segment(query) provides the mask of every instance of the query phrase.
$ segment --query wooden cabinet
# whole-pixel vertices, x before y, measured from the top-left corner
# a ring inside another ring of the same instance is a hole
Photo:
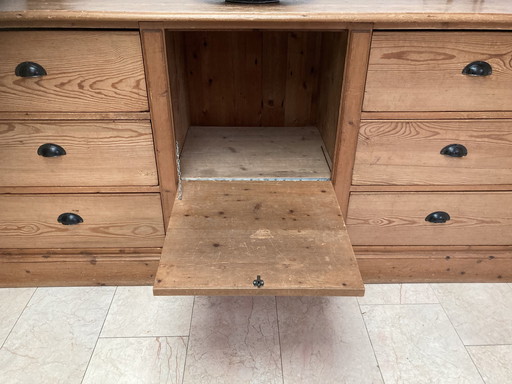
[[[167,0],[149,5],[130,1],[99,6],[87,1],[0,5],[0,242],[0,285],[155,284],[155,294],[276,295],[362,295],[365,282],[512,281],[511,195],[512,189],[512,34],[510,27],[511,7],[496,0],[478,5],[434,0],[420,4],[371,0],[362,4],[325,0],[313,4],[284,2],[273,8],[229,6],[196,0]]]

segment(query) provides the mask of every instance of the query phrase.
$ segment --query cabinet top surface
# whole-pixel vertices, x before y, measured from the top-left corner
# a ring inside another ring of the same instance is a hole
[[[259,21],[290,22],[301,22],[394,23],[398,24],[409,23],[485,23],[490,26],[501,24],[512,25],[512,2],[508,0],[281,0],[280,4],[264,5],[249,5],[229,4],[222,0],[160,0],[156,1],[140,0],[46,0],[1,0],[0,5],[0,23],[10,27],[15,23],[68,22],[72,21],[77,23],[94,21],[117,22],[161,21],[165,22],[182,21],[234,21],[255,22]]]

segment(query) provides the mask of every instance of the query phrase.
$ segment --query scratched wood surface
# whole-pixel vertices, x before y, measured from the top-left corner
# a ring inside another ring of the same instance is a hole
[[[161,295],[362,295],[364,290],[352,249],[331,183],[327,182],[184,182],[183,199],[175,202],[154,287],[155,294]],[[259,289],[252,284],[259,274],[265,285]]]
[[[162,213],[159,194],[130,194],[92,195],[42,195],[0,195],[0,248],[72,248],[105,247],[117,248],[134,247],[162,247],[164,236]],[[60,214],[69,212],[82,216],[83,223],[75,225],[62,225],[57,220]]]
[[[0,122],[0,142],[2,146],[0,153],[0,187],[12,186],[118,186],[141,185],[158,185],[157,174],[150,121],[27,121]],[[39,146],[48,143],[62,146],[66,152],[64,156],[48,158],[37,155]]]
[[[0,50],[2,57],[0,64],[0,112],[127,112],[148,111],[148,105],[140,40],[138,32],[130,31],[2,31],[0,35]],[[36,62],[45,68],[47,75],[39,78],[22,78],[15,75],[16,65],[26,61]]]
[[[512,35],[507,32],[403,32],[381,32],[373,33],[363,108],[364,111],[503,111],[512,110]],[[493,67],[492,75],[483,77],[463,75],[462,71],[466,65],[475,61],[486,61]]]
[[[430,121],[404,121],[363,121],[360,129],[353,175],[353,184],[358,185],[453,185],[512,184],[512,120],[452,120]],[[468,156],[455,158],[439,154],[441,149],[450,144],[462,144],[468,149]]]
[[[379,193],[370,193],[358,192],[351,195],[347,219],[347,226],[351,240],[354,245],[512,245],[512,192],[447,192]],[[448,213],[451,219],[445,223],[432,223],[425,221],[426,216],[435,211],[443,211]]]

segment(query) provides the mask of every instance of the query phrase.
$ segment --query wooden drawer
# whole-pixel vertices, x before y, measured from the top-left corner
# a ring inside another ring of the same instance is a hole
[[[107,186],[154,185],[158,184],[150,121],[44,121],[12,121],[0,123],[0,186]],[[65,155],[54,157],[45,157],[54,153],[48,144],[57,145],[64,149]]]
[[[506,32],[377,32],[373,34],[363,110],[368,111],[499,111],[512,110],[512,33]],[[492,66],[492,74],[488,76],[469,76],[462,73],[467,64],[483,60]]]
[[[0,64],[0,111],[37,111],[87,112],[144,111],[148,110],[148,105],[140,40],[138,32],[123,31],[6,31],[0,33],[0,50],[2,57]],[[19,77],[14,74],[19,63],[33,62],[42,66],[47,74],[41,77]]]
[[[435,192],[425,193],[413,192],[415,193],[352,193],[350,198],[347,221],[348,231],[353,245],[512,245],[512,192],[468,192],[446,193]],[[450,215],[450,220],[444,223],[432,223],[425,220],[428,214],[442,210]]]
[[[162,214],[159,194],[139,194],[71,195],[63,194],[61,195],[0,195],[0,248],[71,248],[92,247],[96,248],[159,247],[163,245],[164,233]],[[58,217],[64,213],[78,214],[83,220],[82,224],[64,225],[58,222]]]
[[[360,129],[353,176],[353,184],[358,185],[468,185],[491,184],[512,184],[512,120],[469,120],[451,121],[444,121],[362,121]],[[467,149],[467,156],[455,157],[463,149],[460,145]],[[441,155],[441,149],[452,146],[445,149],[450,155]]]

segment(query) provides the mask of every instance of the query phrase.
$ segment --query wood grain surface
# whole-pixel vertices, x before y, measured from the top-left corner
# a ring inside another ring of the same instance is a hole
[[[119,248],[126,247],[162,247],[164,232],[159,194],[113,194],[111,195],[0,195],[0,248],[76,248],[99,247]],[[78,214],[83,218],[83,223],[76,225],[61,225],[57,220],[60,214],[68,212]]]
[[[2,31],[0,35],[0,50],[2,57],[0,64],[0,111],[59,112],[126,112],[147,111],[148,107],[140,40],[138,32],[128,31]],[[15,76],[15,69],[18,64],[27,61],[36,62],[45,68],[47,75],[39,78],[23,78]]]
[[[373,34],[363,110],[366,111],[512,111],[512,35],[507,32],[451,32],[435,31],[433,32],[377,32]],[[466,65],[475,61],[486,61],[493,67],[492,75],[483,77],[463,75],[462,71]]]
[[[358,185],[453,185],[512,184],[512,120],[453,120],[431,121],[403,121],[363,121],[360,128],[353,174],[353,184]],[[462,144],[468,149],[468,156],[455,158],[439,154],[441,149],[450,144]]]
[[[343,220],[330,182],[184,182],[183,199],[176,201],[171,217],[153,292],[158,295],[185,295],[196,294],[219,295],[362,295],[364,289]],[[253,286],[253,282],[259,274],[264,281],[264,286],[260,288]]]
[[[426,193],[422,192],[396,193],[367,193],[360,192],[351,194],[347,222],[347,226],[351,240],[354,245],[512,245],[512,192],[478,192]],[[435,211],[443,211],[448,213],[451,219],[445,223],[432,223],[425,221],[426,216]]]
[[[0,144],[3,148],[0,152],[0,186],[109,186],[154,185],[158,184],[150,121],[120,121],[116,122],[108,121],[12,121],[10,122],[0,122]],[[46,158],[37,154],[38,147],[47,143],[61,145],[66,152],[65,156]]]
[[[394,25],[407,24],[419,27],[435,23],[446,26],[448,22],[466,23],[468,26],[486,23],[490,26],[511,24],[512,6],[509,0],[459,0],[455,1],[439,0],[367,0],[358,2],[334,0],[283,0],[278,4],[259,6],[228,4],[222,1],[184,0],[139,1],[68,0],[64,2],[59,0],[39,1],[5,0],[0,3],[0,22],[9,25],[21,25],[25,24],[54,25],[62,21],[68,25],[99,25],[94,20],[101,20],[103,24],[135,26],[138,21],[168,21],[170,25],[188,28],[197,28],[199,22],[214,24],[218,27],[231,28],[235,26],[249,28],[268,26],[285,26],[293,23],[304,28],[316,22],[315,28],[328,25],[332,28],[339,27],[339,22],[359,22],[394,23]]]

